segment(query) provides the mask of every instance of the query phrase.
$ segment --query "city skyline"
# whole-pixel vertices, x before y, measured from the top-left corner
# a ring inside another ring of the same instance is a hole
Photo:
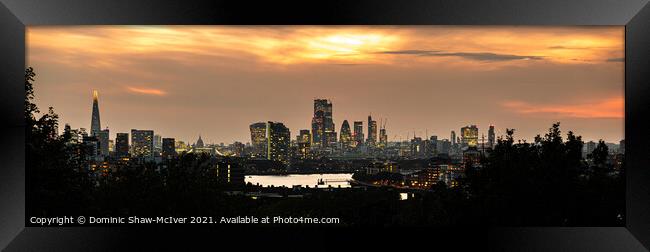
[[[566,27],[553,28],[507,27],[470,28],[464,27],[222,27],[90,27],[29,27],[28,32],[28,62],[38,70],[37,103],[42,106],[53,106],[64,123],[70,123],[73,128],[90,128],[91,90],[98,89],[103,127],[109,126],[112,135],[136,129],[150,129],[164,137],[172,137],[192,143],[201,135],[207,143],[250,142],[249,125],[256,122],[275,121],[284,123],[290,129],[292,140],[302,129],[311,129],[313,99],[322,98],[332,100],[334,131],[339,133],[342,122],[364,121],[371,114],[374,120],[387,119],[388,141],[408,140],[414,133],[421,137],[437,135],[439,139],[449,138],[450,131],[469,125],[477,125],[481,133],[487,135],[488,125],[495,125],[496,135],[504,135],[504,128],[516,128],[516,138],[530,140],[537,134],[544,134],[553,122],[561,121],[564,131],[572,130],[586,141],[601,139],[615,143],[624,138],[623,125],[623,29],[619,27],[584,28]],[[457,42],[463,35],[469,41],[463,45],[450,45],[444,38]],[[128,54],[123,56],[100,47],[110,45],[109,49]],[[208,42],[221,42],[225,44],[207,48]],[[414,47],[419,42],[428,42],[428,46]],[[368,134],[365,122],[363,133]]]

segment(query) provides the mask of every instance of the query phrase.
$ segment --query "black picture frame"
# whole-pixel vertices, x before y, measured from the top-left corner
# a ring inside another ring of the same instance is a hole
[[[579,0],[575,1],[493,0],[484,1],[454,0],[381,1],[375,0],[353,1],[231,1],[188,0],[184,1],[158,0],[70,0],[64,1],[0,0],[0,119],[2,144],[0,144],[0,247],[9,251],[40,250],[117,250],[142,248],[149,249],[156,245],[166,248],[169,241],[192,241],[183,245],[214,245],[230,243],[249,246],[288,245],[298,241],[319,241],[303,249],[323,248],[323,239],[356,242],[361,234],[368,237],[360,240],[372,247],[382,247],[393,238],[408,239],[410,244],[432,243],[431,248],[446,246],[461,248],[469,246],[499,251],[645,251],[650,249],[650,177],[649,123],[646,119],[650,111],[650,7],[647,0]],[[32,25],[125,25],[129,24],[150,25],[180,24],[195,25],[256,25],[265,24],[288,25],[588,25],[625,25],[625,123],[627,187],[626,198],[626,227],[525,227],[434,229],[419,228],[414,230],[363,230],[313,229],[296,231],[292,229],[261,229],[251,230],[239,227],[225,230],[197,228],[158,227],[154,228],[100,228],[96,227],[46,228],[25,227],[25,149],[23,107],[24,93],[23,78],[25,63],[25,27]]]

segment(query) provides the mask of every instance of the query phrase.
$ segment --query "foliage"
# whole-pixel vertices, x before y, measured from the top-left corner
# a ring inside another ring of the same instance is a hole
[[[69,135],[58,136],[58,116],[50,106],[47,113],[42,115],[37,119],[36,115],[39,111],[38,107],[33,103],[34,95],[32,83],[36,75],[31,68],[26,68],[25,83],[26,94],[25,101],[26,137],[26,165],[27,201],[26,205],[29,215],[36,216],[61,216],[65,214],[74,214],[79,212],[79,208],[74,207],[87,203],[91,196],[89,191],[90,185],[90,179],[83,171],[81,155],[73,155],[79,151],[78,146],[68,145]]]
[[[533,143],[519,142],[515,144],[513,138],[514,130],[507,130],[506,139],[499,139],[494,149],[483,161],[483,168],[467,170],[468,193],[472,195],[472,204],[482,209],[481,218],[491,224],[520,226],[525,225],[547,225],[556,226],[589,225],[612,225],[623,224],[617,216],[624,213],[624,204],[617,204],[625,196],[620,176],[602,176],[598,179],[590,178],[590,168],[581,156],[583,145],[582,138],[569,131],[565,142],[562,138],[559,123],[555,123],[543,137],[538,135]],[[584,218],[586,212],[596,218]],[[597,151],[602,154],[602,148]],[[601,207],[608,204],[608,208]],[[607,154],[605,149],[605,159]]]

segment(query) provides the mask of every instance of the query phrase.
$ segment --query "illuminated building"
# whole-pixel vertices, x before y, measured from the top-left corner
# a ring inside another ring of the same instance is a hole
[[[177,154],[178,153],[181,153],[186,152],[191,148],[183,141],[176,141],[175,146]]]
[[[92,136],[96,136],[99,132],[101,129],[100,116],[99,112],[98,99],[98,92],[95,90],[93,90],[93,106],[92,110],[91,127],[91,134]]]
[[[387,146],[388,142],[388,138],[385,127],[384,129],[380,129],[379,142],[379,147],[383,148]]]
[[[492,125],[489,126],[488,135],[488,146],[490,149],[494,148],[495,142],[495,135],[494,126]]]
[[[373,120],[372,119],[371,115],[369,115],[368,118],[368,135],[367,142],[369,146],[375,146],[377,142],[377,122]]]
[[[97,173],[103,176],[107,176],[110,169],[110,166],[108,162],[106,161],[91,161],[93,162],[89,162],[89,170],[95,173]]]
[[[463,145],[463,146],[470,147],[477,147],[478,143],[478,128],[474,125],[469,125],[471,126],[462,127],[461,130],[461,141]]]
[[[131,157],[139,157],[147,159],[153,159],[153,144],[154,130],[143,130],[131,129],[131,146],[132,144],[131,153]]]
[[[97,132],[96,135],[98,141],[99,149],[99,155],[103,157],[107,157],[109,154],[109,142],[108,144],[109,138],[109,131],[108,129],[104,129]]]
[[[454,187],[458,185],[458,179],[462,176],[463,172],[461,168],[458,166],[450,164],[439,164],[438,167],[439,180],[443,182],[448,186],[450,187]]]
[[[361,121],[355,121],[354,124],[354,135],[353,135],[355,142],[355,146],[359,146],[363,144],[364,140],[363,127],[363,122]]]
[[[172,158],[176,156],[177,154],[175,144],[175,139],[173,138],[162,138],[162,144],[161,148],[162,152],[162,157],[165,159]]]
[[[114,153],[115,149],[115,144],[113,140],[111,139],[108,140],[109,147],[108,145],[109,153]]]
[[[154,152],[157,153],[162,153],[162,136],[157,134],[155,134],[153,139],[154,143]]]
[[[323,146],[325,141],[324,136],[324,118],[322,110],[317,112],[315,112],[315,114],[313,118],[312,119],[312,142],[314,146]]]
[[[250,125],[251,140],[253,151],[253,155],[257,157],[266,157],[267,151],[267,128],[266,123],[262,122],[257,122],[259,123],[254,123]]]
[[[347,149],[351,146],[353,141],[352,136],[351,130],[349,124],[347,120],[344,120],[342,124],[341,130],[340,133],[340,140],[341,146],[343,149]]]
[[[382,172],[395,173],[399,173],[399,166],[396,162],[387,160],[382,162],[378,161],[374,161],[370,163],[366,169],[366,173],[369,174],[376,174]]]
[[[411,187],[423,189],[428,189],[435,185],[440,180],[439,175],[439,167],[433,168],[427,168],[417,172],[410,175],[407,180],[407,184]]]
[[[199,135],[199,136],[196,143],[192,145],[192,146],[188,152],[189,153],[195,153],[200,154],[202,153],[210,155],[214,155],[216,154],[216,150],[214,146],[206,146],[203,141],[201,135]]]
[[[83,142],[84,151],[89,160],[96,160],[100,153],[99,152],[99,142],[97,137],[95,136],[83,136],[82,140]]]
[[[455,131],[452,130],[451,132],[450,141],[451,139],[451,144],[452,146],[456,145],[456,135]]]
[[[300,130],[300,134],[298,135],[296,140],[298,153],[299,158],[304,159],[308,158],[309,156],[311,144],[311,134],[309,130]]]
[[[211,155],[215,155],[216,153],[216,149],[213,145],[213,147],[193,147],[188,150],[187,153],[204,154]]]
[[[410,148],[411,146],[411,156],[414,157],[422,157],[426,155],[426,142],[421,139],[423,138],[418,137],[414,137],[411,141]]]
[[[243,166],[239,163],[226,158],[226,159],[215,160],[214,166],[217,179],[220,183],[237,184],[245,184],[245,177],[244,170]]]
[[[335,131],[327,131],[325,132],[326,140],[326,146],[330,147],[332,146],[336,146],[337,142],[337,132]]]
[[[385,120],[381,123],[379,133],[379,145],[377,145],[381,148],[385,148],[387,146],[388,142],[388,137],[386,132],[385,123],[386,125],[386,120]]]
[[[332,113],[332,104],[329,100],[323,99],[314,99],[314,114],[312,120],[312,136],[313,138],[312,143],[317,146],[326,147],[337,143],[336,137],[335,126],[333,122]]]
[[[444,140],[437,141],[437,145],[436,149],[438,154],[448,154],[450,153],[451,145],[450,141],[447,139],[442,139]]]
[[[115,148],[115,152],[117,157],[120,158],[128,157],[129,155],[129,139],[128,141],[129,134],[127,133],[117,133],[116,140]]]
[[[433,155],[437,155],[435,154],[439,153],[438,146],[438,141],[439,143],[437,136],[434,135],[429,138],[428,145],[427,153]]]
[[[480,165],[481,152],[476,148],[478,147],[469,147],[467,150],[463,151],[463,163],[465,167],[465,168],[472,167],[476,167]]]
[[[399,167],[397,163],[393,161],[387,161],[385,162],[384,163],[384,167],[386,172],[395,173],[399,173]]]
[[[268,137],[267,142],[267,159],[277,161],[288,163],[289,159],[290,145],[290,132],[288,128],[282,123],[269,121],[267,124],[267,133]]]

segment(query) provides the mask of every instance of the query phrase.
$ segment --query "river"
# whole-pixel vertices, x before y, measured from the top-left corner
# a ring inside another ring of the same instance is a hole
[[[299,174],[277,175],[245,175],[245,183],[250,183],[254,185],[258,184],[265,187],[270,186],[279,187],[283,186],[288,187],[292,187],[297,185],[301,186],[318,187],[323,188],[328,186],[345,188],[350,186],[349,180],[352,180],[352,173],[344,173],[330,174],[327,173],[323,174]],[[322,179],[326,183],[322,185],[318,185],[318,181]]]

